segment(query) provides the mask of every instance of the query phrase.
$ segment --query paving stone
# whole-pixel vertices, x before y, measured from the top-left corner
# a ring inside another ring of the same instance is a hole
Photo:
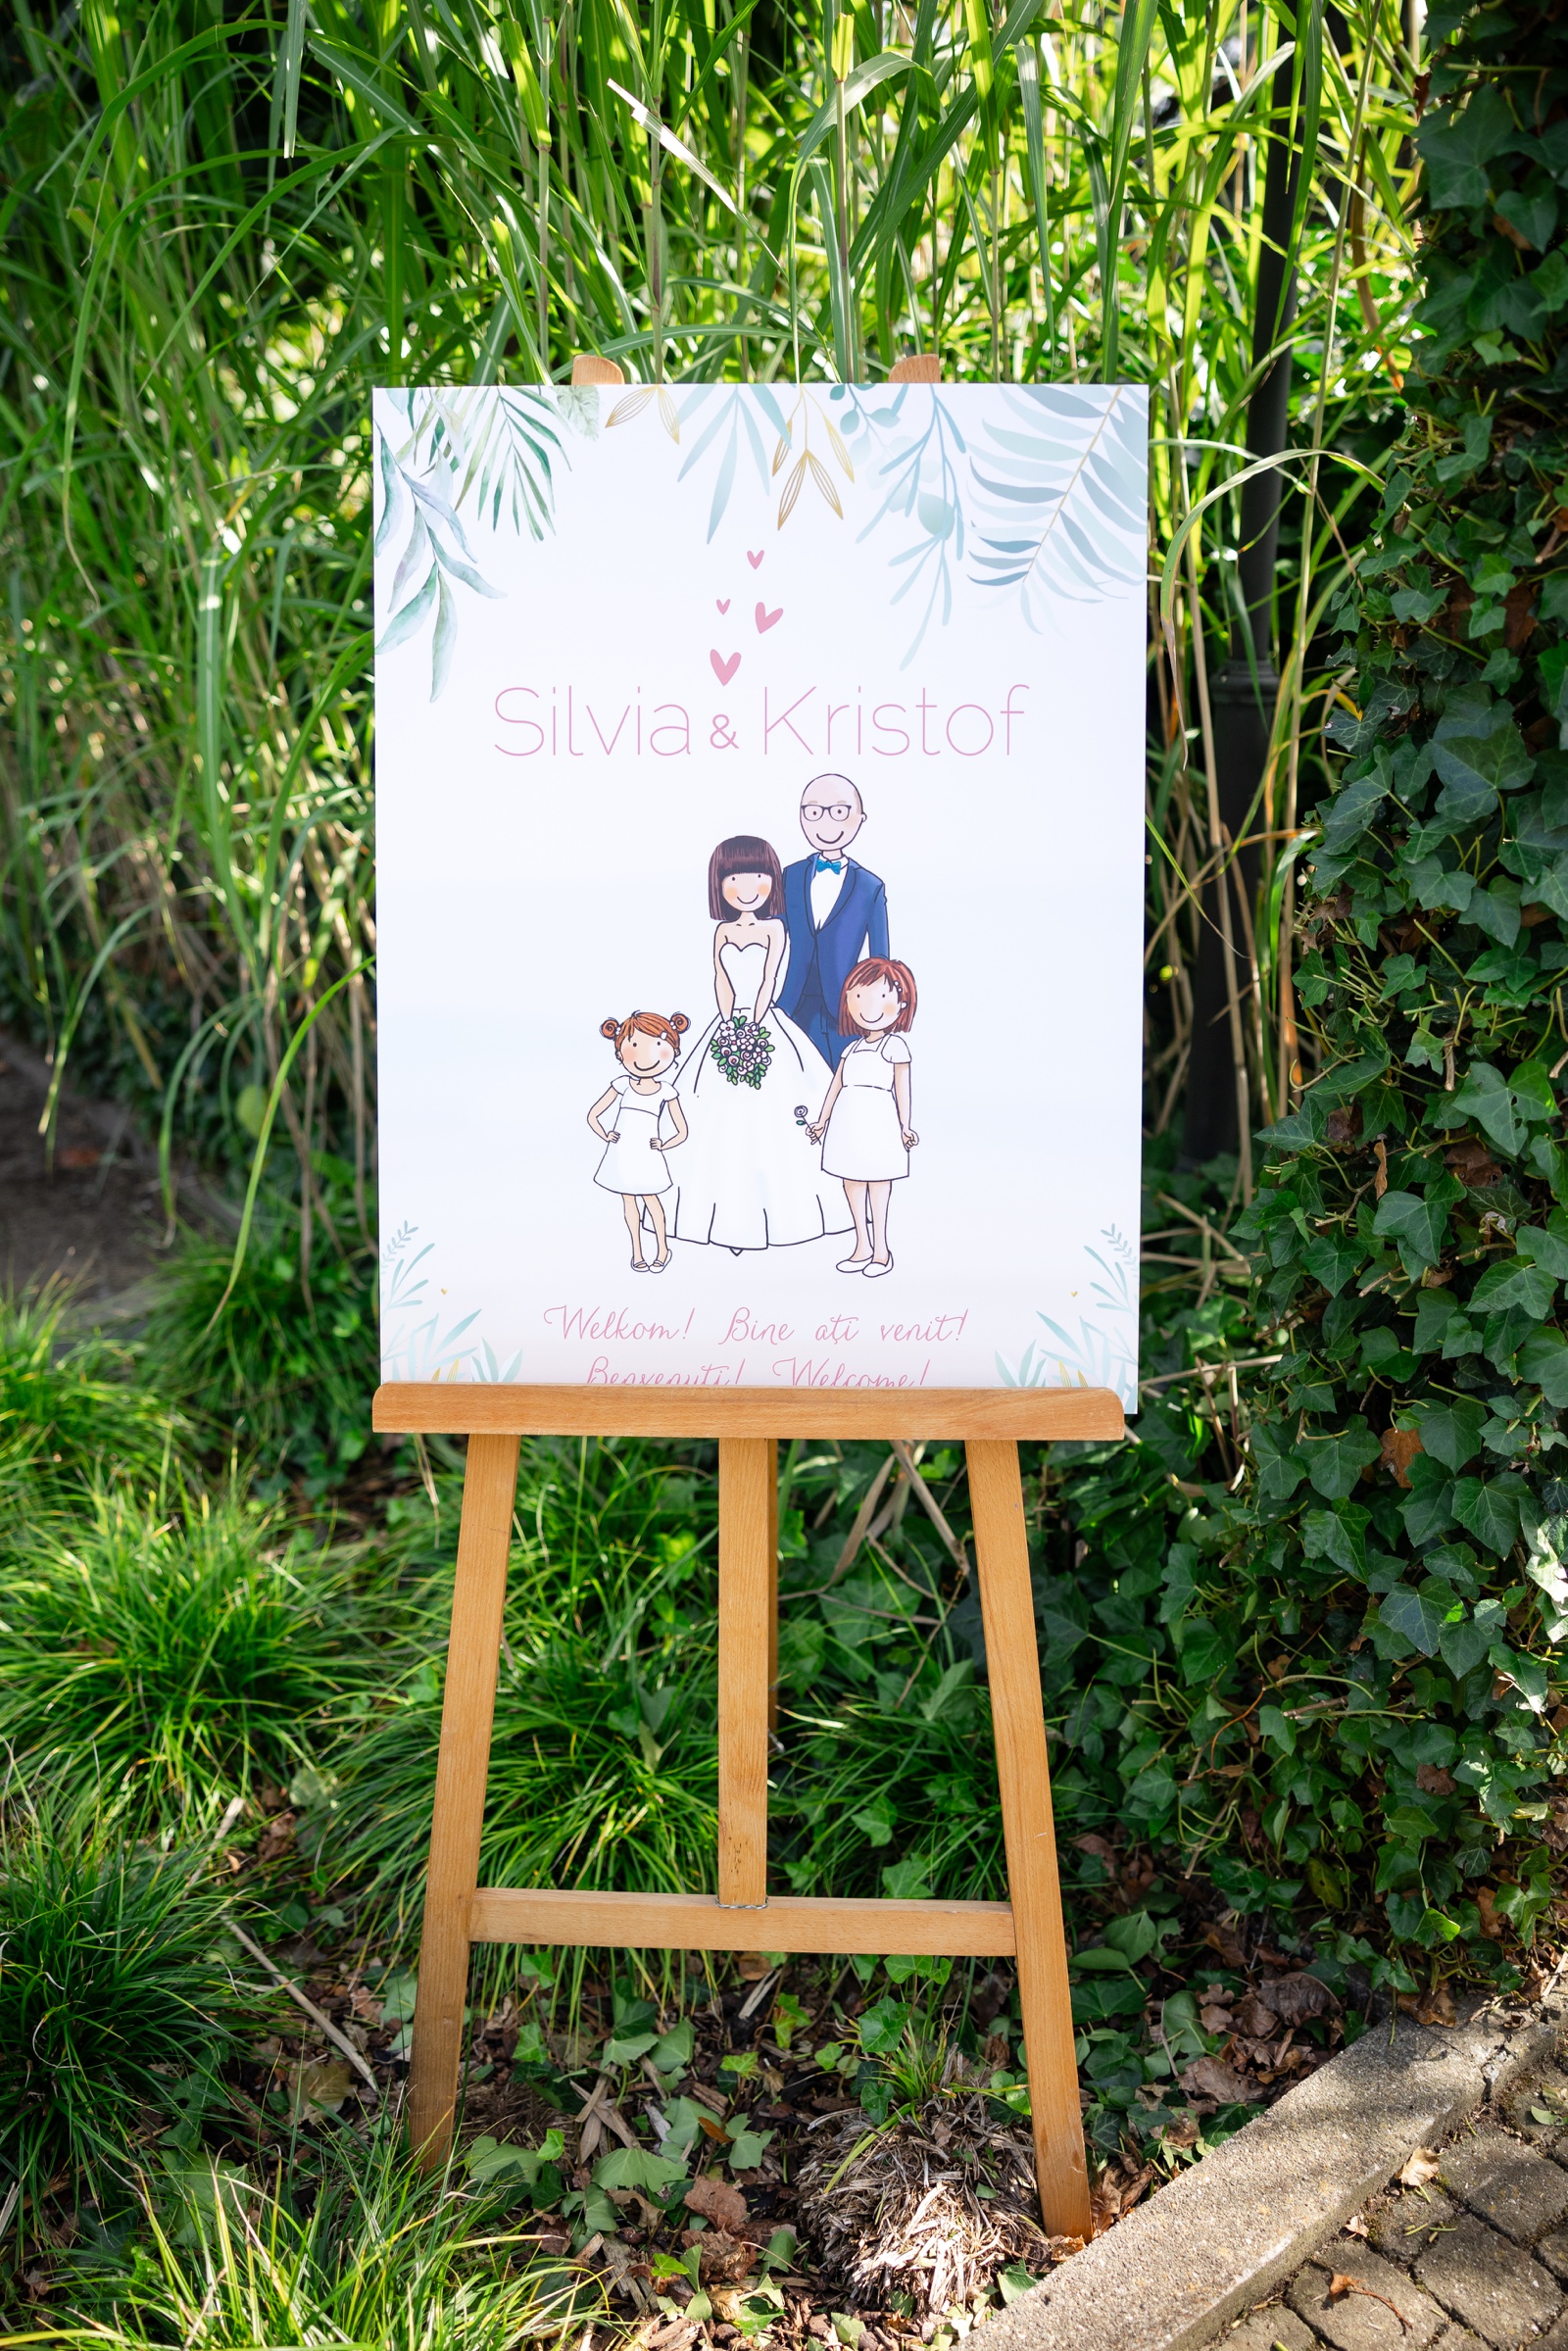
[[[1544,2268],[1479,2219],[1468,2217],[1438,2236],[1435,2245],[1418,2256],[1413,2269],[1418,2279],[1453,2314],[1500,2351],[1508,2351],[1521,2342],[1534,2342],[1563,2308],[1563,2297]]]
[[[1568,2228],[1551,2232],[1534,2248],[1537,2258],[1544,2261],[1562,2281],[1568,2284]]]
[[[1561,2156],[1568,2152],[1568,2075],[1553,2068],[1532,2082],[1527,2088],[1510,2093],[1501,2110],[1509,2128],[1544,2151]],[[1543,2113],[1549,2118],[1544,2124],[1537,2118]]]
[[[1425,2351],[1445,2328],[1446,2313],[1413,2283],[1409,2276],[1362,2248],[1356,2261],[1342,2264],[1344,2273],[1371,2290],[1367,2293],[1348,2292],[1337,2298],[1329,2297],[1332,2270],[1315,2261],[1299,2274],[1288,2290],[1288,2302],[1337,2351],[1378,2351],[1379,2346],[1400,2344],[1407,2351]]]
[[[1433,2231],[1451,2225],[1460,2217],[1460,2207],[1437,2190],[1429,2187],[1400,2193],[1367,2215],[1370,2241],[1378,2253],[1406,2267],[1433,2241]]]
[[[1568,2172],[1511,2136],[1495,2131],[1460,2139],[1444,2152],[1440,2176],[1445,2186],[1519,2244],[1531,2244],[1568,2217]]]
[[[1320,2351],[1319,2341],[1294,2311],[1281,2303],[1251,2314],[1232,2332],[1218,2339],[1212,2351],[1276,2351],[1280,2345],[1284,2351]]]

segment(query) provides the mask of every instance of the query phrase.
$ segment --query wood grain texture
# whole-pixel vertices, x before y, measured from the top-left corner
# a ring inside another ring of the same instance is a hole
[[[779,1600],[779,1512],[778,1446],[775,1439],[770,1440],[768,1563],[768,1656],[767,1671],[768,1702],[767,1725],[769,1733],[776,1732],[779,1718],[778,1671]]]
[[[889,370],[888,379],[889,383],[935,383],[942,380],[940,357],[934,355],[910,355],[896,362]]]
[[[1021,1482],[1015,1443],[981,1440],[967,1445],[968,1474],[1010,1896],[1015,1926],[1020,2001],[1025,2035],[1038,2183],[1043,2218],[1048,2232],[1090,2236],[1090,2209]]]
[[[760,1905],[766,1898],[767,1790],[770,1628],[773,1582],[769,1564],[769,1543],[776,1512],[776,1445],[766,1438],[722,1438],[718,1449],[718,1837],[717,1881],[720,1905]]]
[[[616,386],[625,382],[624,373],[618,364],[595,354],[580,353],[574,356],[570,380],[573,387],[593,385]]]
[[[1113,1392],[1089,1389],[992,1389],[813,1390],[791,1388],[662,1388],[528,1386],[466,1382],[383,1384],[373,1398],[373,1427],[381,1432],[650,1437],[953,1440],[983,1439],[1101,1441],[1125,1435],[1123,1408]]]
[[[471,1931],[474,1941],[557,1944],[577,1947],[657,1948],[722,1951],[754,1948],[828,1954],[1010,1956],[1015,1949],[1012,1910],[1006,1902],[773,1897],[760,1912],[726,1909],[711,1895],[480,1887],[472,1900]]]
[[[461,2061],[469,1948],[469,1916],[476,1884],[519,1446],[515,1435],[475,1436],[468,1445],[451,1623],[415,2017],[409,2101],[410,2142],[420,2165],[431,2170],[444,2160],[450,2141]]]

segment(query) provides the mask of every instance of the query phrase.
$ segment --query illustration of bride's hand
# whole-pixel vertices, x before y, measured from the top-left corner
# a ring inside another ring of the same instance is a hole
[[[827,1122],[825,1120],[815,1124],[808,1124],[806,1131],[812,1141],[819,1143],[825,1134]]]
[[[902,1131],[902,1139],[904,1147],[907,1150],[917,1147],[919,1140],[917,1133],[905,1127]]]

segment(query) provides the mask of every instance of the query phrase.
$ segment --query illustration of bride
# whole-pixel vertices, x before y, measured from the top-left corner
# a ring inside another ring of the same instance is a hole
[[[690,1129],[670,1229],[674,1239],[745,1250],[794,1245],[851,1229],[843,1188],[824,1174],[796,1108],[822,1101],[833,1074],[815,1045],[775,1004],[786,950],[781,867],[767,841],[744,834],[720,842],[709,863],[709,909],[713,922],[713,980],[717,1013],[689,1054],[677,1086]]]

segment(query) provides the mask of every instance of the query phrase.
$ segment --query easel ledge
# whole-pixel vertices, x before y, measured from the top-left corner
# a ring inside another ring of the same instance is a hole
[[[868,1390],[741,1387],[525,1386],[471,1382],[383,1384],[374,1396],[372,1425],[376,1432],[489,1436],[537,1435],[599,1437],[985,1441],[1116,1441],[1126,1435],[1122,1403],[1112,1391],[1087,1388],[988,1390],[920,1388]]]

